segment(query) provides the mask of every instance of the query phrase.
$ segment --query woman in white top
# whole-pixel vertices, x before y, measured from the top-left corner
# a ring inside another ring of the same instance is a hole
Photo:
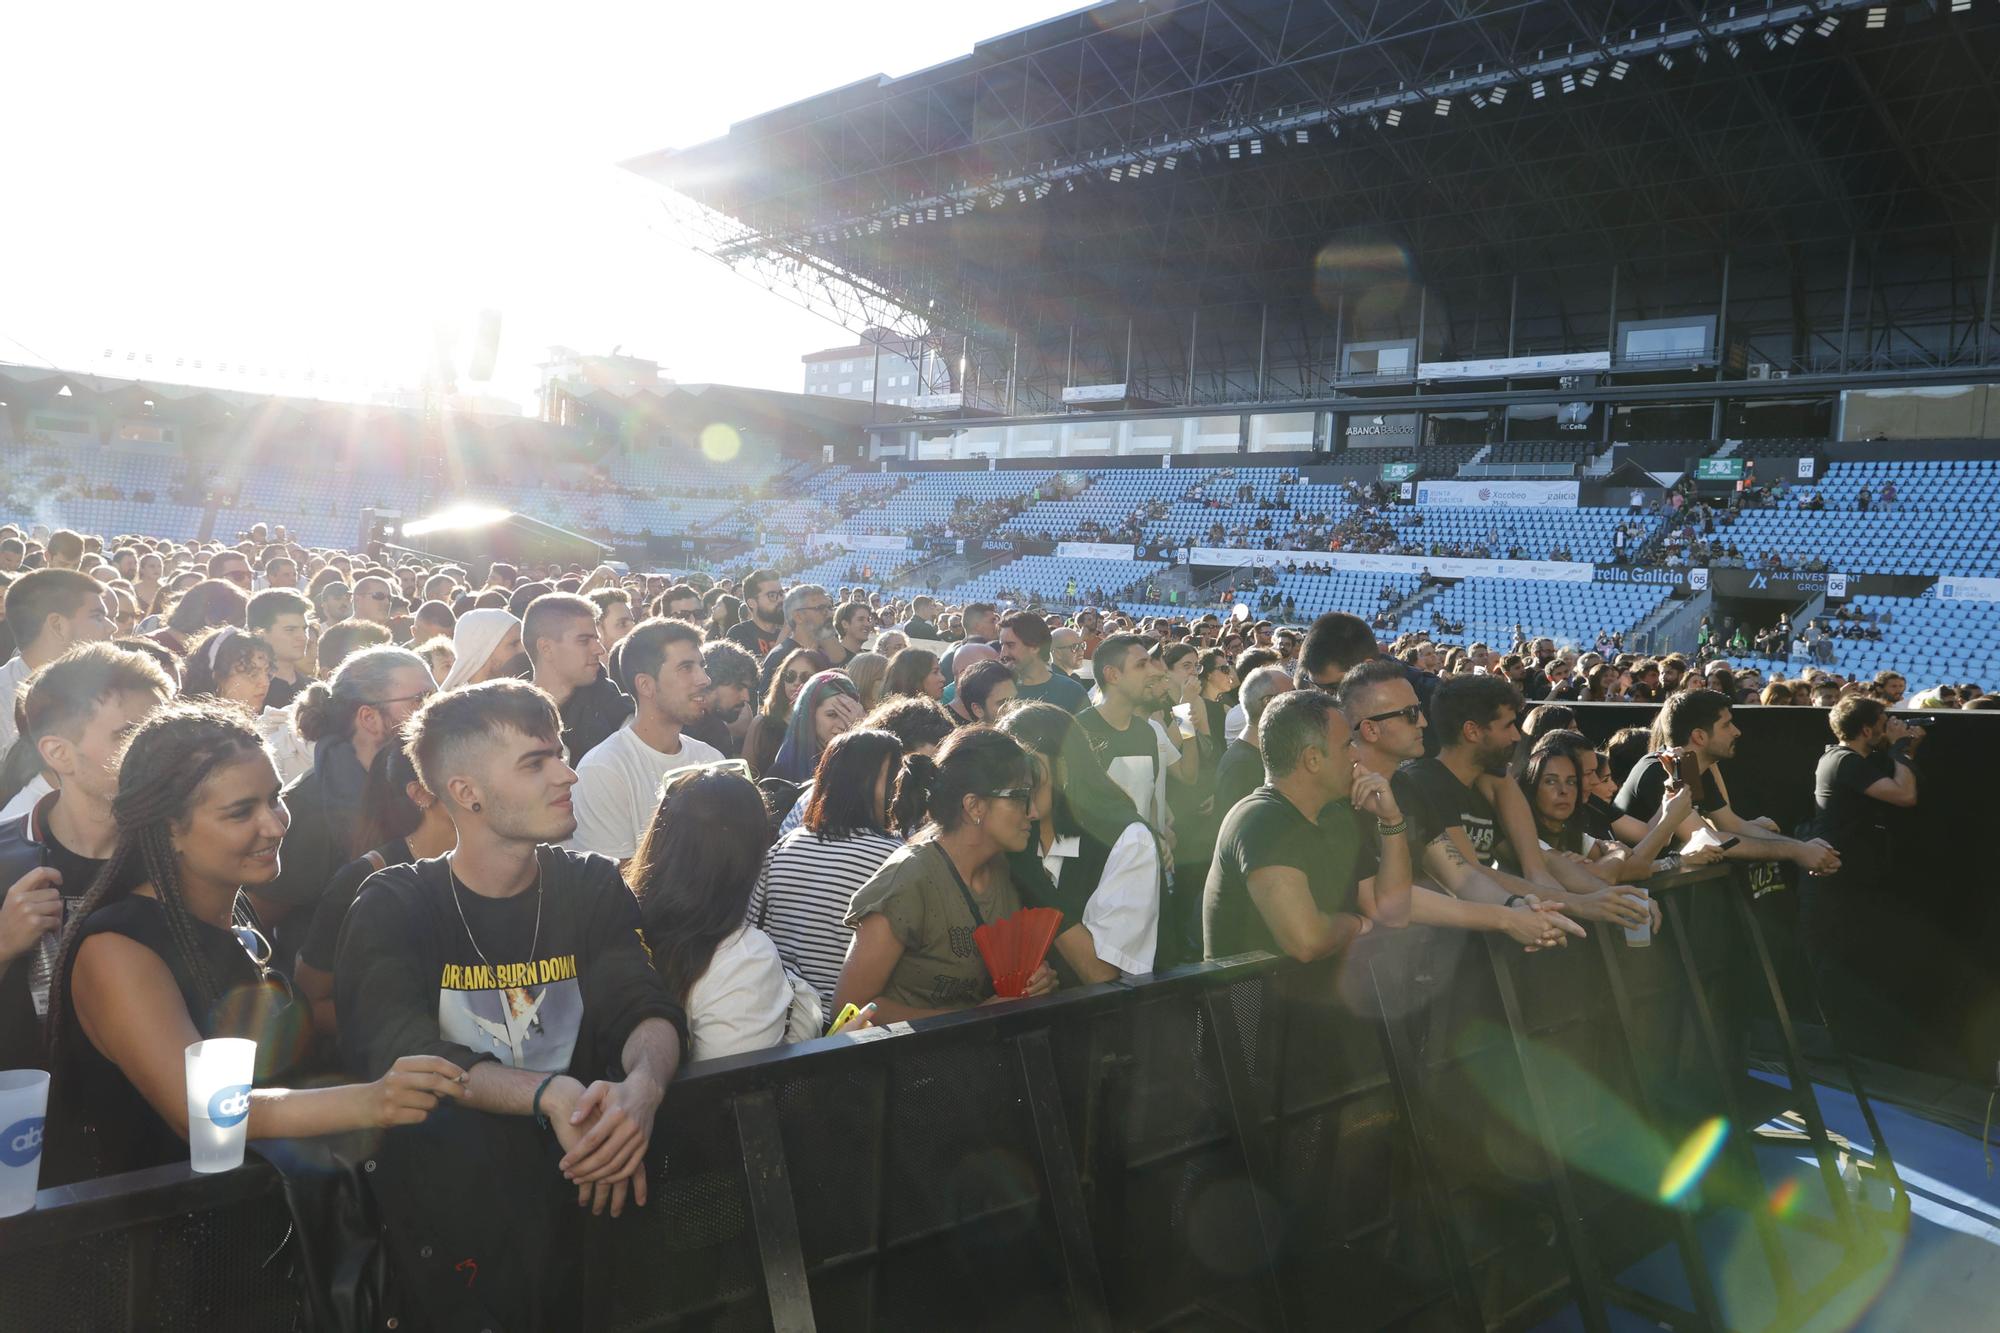
[[[663,783],[660,806],[628,871],[628,881],[639,901],[643,934],[655,968],[688,1018],[692,1061],[764,1049],[820,1031],[818,1005],[808,989],[797,995],[773,941],[746,920],[747,907],[772,837],[762,796],[736,762],[677,769]]]
[[[829,1005],[854,932],[843,923],[853,896],[903,844],[888,828],[889,797],[903,758],[903,746],[895,732],[864,727],[837,735],[823,752],[813,785],[797,806],[803,813],[798,827],[772,848],[752,901],[750,919],[770,936],[782,957]]]
[[[1089,734],[1067,710],[1052,704],[1031,701],[1009,709],[999,728],[1036,758],[1038,770],[1034,806],[1037,833],[1026,852],[1012,856],[1012,873],[1025,903],[1062,909],[1066,922],[1055,944],[1056,954],[1082,983],[1099,982],[1153,971],[1163,888],[1163,863],[1158,839],[1124,791],[1108,776],[1094,752]]]

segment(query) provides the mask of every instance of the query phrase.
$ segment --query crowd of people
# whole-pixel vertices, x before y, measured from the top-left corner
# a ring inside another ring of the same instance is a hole
[[[47,1185],[177,1161],[189,1130],[181,1051],[206,1036],[257,1039],[252,1140],[371,1132],[389,1230],[548,1256],[534,1290],[555,1293],[574,1254],[573,1205],[614,1214],[644,1202],[652,1120],[681,1065],[819,1036],[852,1005],[858,1026],[909,1021],[1259,949],[1307,961],[1407,923],[1501,934],[1524,950],[1554,949],[1594,928],[1658,926],[1658,909],[1633,881],[1714,858],[1790,864],[1820,885],[1818,923],[1883,862],[1854,837],[1875,804],[1914,804],[1917,731],[1887,714],[1908,688],[1899,676],[1765,682],[1754,668],[1561,647],[1546,637],[1446,649],[1417,634],[1383,645],[1363,618],[1332,612],[1303,627],[1207,614],[1172,620],[1085,609],[1068,616],[793,583],[766,569],[700,584],[602,567],[466,567],[404,553],[310,550],[260,527],[233,545],[0,531],[5,637],[0,904],[0,1066],[52,1069]],[[1745,704],[1828,704],[1836,743],[1819,775],[1824,827],[1804,838],[1736,813],[1724,774]],[[996,991],[973,934],[1026,906],[1061,913],[1053,950],[1016,994]],[[1565,705],[1586,699],[1659,703],[1652,731],[1593,744]],[[453,1192],[396,1186],[456,1159]],[[478,1201],[503,1199],[518,1231],[496,1240]],[[1825,926],[1822,954],[1852,966],[1850,946]],[[1986,702],[1963,684],[1944,707]]]

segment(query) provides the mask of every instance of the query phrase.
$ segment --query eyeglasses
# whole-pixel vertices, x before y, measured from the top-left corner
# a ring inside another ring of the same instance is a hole
[[[802,685],[811,679],[812,673],[800,674],[788,672],[782,674],[781,679],[786,685]]]
[[[1016,787],[990,791],[982,793],[987,799],[996,800],[1017,801],[1025,810],[1032,802],[1034,791],[1033,787]]]
[[[426,690],[419,693],[364,702],[369,706],[379,708],[398,703],[427,700],[434,694],[435,690]]]
[[[1365,716],[1363,720],[1371,722],[1383,722],[1393,718],[1398,718],[1414,726],[1422,720],[1423,714],[1421,704],[1414,704],[1377,714]]]

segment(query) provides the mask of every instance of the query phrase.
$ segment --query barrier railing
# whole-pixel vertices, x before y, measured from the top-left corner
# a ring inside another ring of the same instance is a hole
[[[1783,1324],[1804,1320],[1875,1252],[1870,1216],[1850,1202],[1742,875],[1717,866],[1654,881],[1666,926],[1646,949],[1601,926],[1567,948],[1526,955],[1499,938],[1421,929],[1373,932],[1342,956],[1304,967],[1258,955],[941,1018],[856,1041],[844,1036],[689,1067],[671,1089],[654,1136],[650,1206],[622,1219],[588,1219],[589,1300],[577,1327],[811,1329],[1520,1326],[1574,1301],[1586,1329],[1603,1329],[1614,1305],[1679,1328],[1726,1327],[1716,1257],[1704,1252],[1696,1221],[1720,1209],[1745,1215]],[[285,1327],[301,1305],[277,1261],[289,1224],[273,1171],[256,1166],[221,1177],[193,1177],[180,1166],[43,1193],[38,1211],[0,1222],[0,1308],[23,1327]],[[1828,1222],[1774,1211],[1754,1153],[1757,1127],[1789,1111],[1817,1165]],[[1610,1277],[1663,1245],[1675,1252],[1690,1300],[1684,1310]],[[1815,1288],[1794,1272],[1777,1231],[1812,1225],[1851,1259]],[[1773,1024],[1788,1085],[1747,1078],[1742,1036],[1752,1019]],[[1908,1208],[1878,1130],[1874,1158]]]

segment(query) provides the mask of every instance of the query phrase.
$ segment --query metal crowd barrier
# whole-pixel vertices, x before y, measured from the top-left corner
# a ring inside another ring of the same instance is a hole
[[[1780,1328],[1804,1321],[1880,1252],[1879,1215],[1850,1201],[1742,875],[1717,865],[1653,882],[1666,924],[1647,949],[1602,926],[1565,948],[1528,955],[1500,938],[1419,929],[1372,932],[1344,956],[1304,967],[1258,955],[961,1014],[859,1042],[842,1037],[689,1067],[672,1088],[655,1131],[649,1206],[621,1219],[588,1219],[589,1302],[575,1326],[596,1329],[810,1329],[1522,1328],[1573,1302],[1586,1329],[1604,1330],[1615,1306],[1678,1329],[1725,1328],[1719,1255],[1706,1251],[1696,1224],[1719,1210],[1746,1216]],[[288,1224],[273,1172],[262,1166],[204,1179],[177,1167],[43,1193],[39,1210],[0,1223],[0,1325],[38,1328],[285,1328],[301,1310],[277,1258]],[[1759,1126],[1784,1113],[1817,1164],[1824,1209],[1775,1210],[1753,1156]],[[1663,1246],[1676,1256],[1689,1300],[1679,1308],[1613,1277]],[[1793,1269],[1780,1229],[1805,1226],[1848,1258],[1815,1285]],[[1755,1020],[1776,1027],[1788,1084],[1747,1078],[1742,1033]],[[1903,1217],[1908,1203],[1878,1130],[1874,1156]]]

